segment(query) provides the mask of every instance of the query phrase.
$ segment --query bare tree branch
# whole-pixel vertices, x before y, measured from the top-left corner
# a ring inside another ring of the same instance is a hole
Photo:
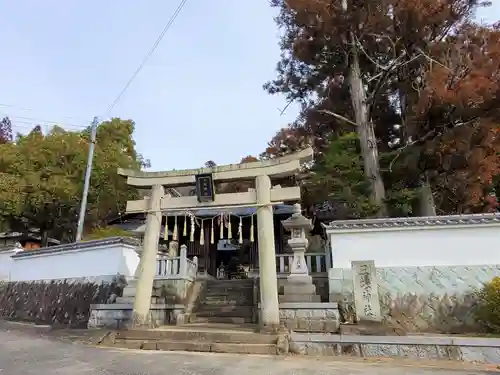
[[[357,126],[357,124],[353,121],[341,115],[334,112],[327,110],[323,109],[321,110],[317,110],[317,112],[333,116],[334,117],[350,124],[354,126]]]
[[[409,147],[416,144],[416,143],[423,142],[434,134],[435,134],[436,130],[434,129],[427,133],[423,136],[416,140],[408,143],[401,147],[397,150],[397,153],[391,162],[387,171],[392,172],[392,168],[394,164],[404,150]]]
[[[363,47],[357,36],[353,35],[353,37],[355,40],[356,47],[362,52],[369,61],[380,69],[384,71],[388,70],[391,66],[392,64],[385,66],[381,65],[374,60],[366,51]]]
[[[291,104],[292,104],[293,100],[294,99],[290,100],[289,100],[285,107],[281,110],[280,111],[280,116],[282,116]],[[279,108],[278,109],[279,111]]]
[[[422,54],[425,58],[434,63],[446,69],[451,72],[453,72],[452,69],[451,69],[440,62],[436,60],[424,52],[421,48],[417,48],[417,51]]]
[[[393,71],[402,67],[403,66],[408,64],[421,57],[423,55],[419,54],[404,62],[400,62],[399,60],[406,56],[406,53],[402,53],[391,65],[386,71],[382,72],[382,76],[380,77],[376,87],[373,92],[370,96],[367,101],[373,103],[375,100],[376,96],[385,83],[388,75]]]

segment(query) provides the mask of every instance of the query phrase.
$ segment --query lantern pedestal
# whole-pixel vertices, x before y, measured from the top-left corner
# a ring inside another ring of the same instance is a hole
[[[313,283],[312,278],[309,274],[309,272],[305,258],[305,253],[308,243],[306,236],[306,230],[310,230],[312,226],[311,220],[304,217],[301,213],[301,209],[299,204],[295,204],[293,216],[281,223],[285,229],[291,231],[292,235],[288,242],[293,252],[293,258],[290,267],[290,274],[287,278],[286,284],[283,287],[283,295],[279,296],[280,302],[320,302],[320,296],[316,294],[316,287]]]

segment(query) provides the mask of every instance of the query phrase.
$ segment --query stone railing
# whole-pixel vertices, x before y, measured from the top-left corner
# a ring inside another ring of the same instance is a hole
[[[195,255],[191,261],[187,256],[187,246],[183,244],[180,248],[180,255],[176,257],[165,255],[158,255],[157,262],[156,279],[192,279],[196,278],[198,267],[198,259]]]
[[[306,253],[305,256],[308,269],[310,274],[326,274],[331,267],[329,258],[326,253]],[[277,270],[278,274],[288,274],[290,269],[291,263],[293,258],[293,254],[276,254],[276,260]]]

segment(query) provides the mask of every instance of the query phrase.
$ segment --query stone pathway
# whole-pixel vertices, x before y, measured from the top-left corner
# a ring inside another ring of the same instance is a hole
[[[24,330],[8,327],[0,323],[0,375],[54,375],[58,374],[79,375],[148,375],[163,374],[200,375],[216,374],[227,375],[281,374],[312,375],[326,374],[331,375],[348,375],[352,374],[365,375],[428,375],[433,374],[450,375],[465,374],[476,375],[489,373],[486,367],[467,365],[448,362],[448,368],[442,369],[442,365],[424,363],[425,367],[418,367],[421,363],[392,360],[347,360],[315,359],[300,357],[260,356],[219,354],[202,354],[178,352],[162,352],[103,349],[92,347],[48,337],[34,331]]]

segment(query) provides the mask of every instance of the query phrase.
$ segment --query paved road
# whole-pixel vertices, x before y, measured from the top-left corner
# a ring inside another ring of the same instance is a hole
[[[263,375],[267,374],[284,375],[347,375],[351,374],[366,375],[382,374],[387,375],[423,375],[438,374],[443,375],[488,374],[485,372],[429,369],[421,369],[388,363],[372,363],[291,357],[275,357],[240,355],[206,354],[171,352],[157,352],[103,349],[44,337],[33,332],[10,330],[0,327],[0,375],[57,375],[61,374],[76,375],[150,375],[158,374],[199,375],[219,374],[224,375]]]

